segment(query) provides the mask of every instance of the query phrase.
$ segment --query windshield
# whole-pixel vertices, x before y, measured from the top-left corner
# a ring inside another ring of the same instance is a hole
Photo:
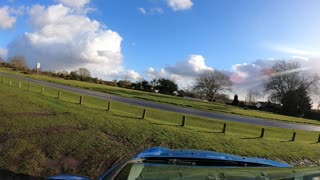
[[[131,180],[135,179],[139,180],[146,179],[157,179],[161,180],[168,179],[188,179],[192,180],[199,179],[241,179],[272,179],[291,180],[295,179],[312,180],[316,180],[320,178],[320,172],[319,168],[304,168],[306,169],[281,168],[224,168],[204,166],[200,167],[177,165],[167,165],[152,163],[133,163],[125,166],[120,173],[116,176],[115,180]]]

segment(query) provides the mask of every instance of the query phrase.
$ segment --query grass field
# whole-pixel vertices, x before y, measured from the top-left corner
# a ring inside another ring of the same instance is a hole
[[[290,141],[293,131],[287,129],[283,129],[266,127],[265,138],[259,138],[261,127],[252,125],[233,123],[228,123],[226,134],[221,133],[224,121],[191,116],[187,116],[186,127],[180,127],[182,115],[174,113],[152,109],[147,109],[146,119],[140,119],[144,108],[121,103],[112,102],[111,111],[106,111],[107,101],[85,96],[83,100],[84,104],[79,104],[79,94],[62,91],[61,98],[57,100],[58,89],[48,88],[41,94],[41,86],[32,83],[29,90],[29,83],[22,81],[22,88],[18,87],[19,81],[15,79],[5,78],[5,82],[0,82],[0,167],[28,174],[45,176],[62,173],[73,173],[93,177],[97,176],[117,162],[131,157],[135,154],[149,147],[156,146],[162,146],[172,148],[182,148],[210,150],[246,156],[262,157],[298,165],[320,165],[320,143],[316,143],[319,134],[314,132],[297,131],[297,136],[294,142]]]
[[[254,110],[245,110],[245,109],[219,103],[210,103],[198,100],[192,100],[179,97],[165,95],[145,92],[116,87],[98,84],[89,83],[85,82],[71,80],[67,80],[40,75],[38,78],[40,80],[62,84],[91,90],[98,91],[130,98],[142,99],[161,103],[168,104],[197,109],[222,113],[234,114],[239,115],[246,116],[255,117],[273,120],[283,121],[296,123],[300,123],[320,125],[320,121],[307,119],[288,116],[281,115],[277,114]],[[3,72],[15,74],[31,78],[35,78],[35,75],[27,75],[8,69],[0,68],[0,72]]]

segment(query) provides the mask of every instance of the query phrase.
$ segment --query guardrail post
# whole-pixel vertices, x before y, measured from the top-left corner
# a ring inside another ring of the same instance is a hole
[[[295,141],[296,136],[296,132],[294,132],[292,137],[291,141]]]
[[[83,104],[83,96],[80,96],[79,104]]]
[[[319,134],[317,143],[320,143],[320,134]]]
[[[182,119],[181,127],[182,126],[183,128],[186,124],[186,116],[183,116]]]
[[[265,133],[265,129],[263,127],[261,130],[260,138],[263,138]]]
[[[12,85],[12,81],[10,79],[9,84],[10,87]]]
[[[146,115],[146,111],[148,110],[145,109],[143,110],[142,119],[145,119]]]
[[[19,85],[19,87],[20,89],[22,84],[20,80]]]
[[[61,97],[61,91],[58,91],[58,99],[62,98]]]
[[[43,94],[45,89],[43,86],[41,89],[41,94]]]
[[[226,131],[227,124],[225,122],[223,125],[222,133],[225,133]]]

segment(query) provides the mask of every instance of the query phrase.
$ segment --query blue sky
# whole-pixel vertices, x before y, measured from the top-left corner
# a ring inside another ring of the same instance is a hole
[[[110,43],[114,41],[118,42],[122,39],[119,49],[120,57],[116,54],[110,57],[118,57],[117,66],[115,66],[109,56],[102,60],[98,67],[87,65],[91,71],[97,70],[94,74],[103,78],[123,78],[124,74],[132,73],[137,76],[145,78],[152,73],[156,77],[161,75],[178,79],[182,75],[167,71],[166,67],[176,68],[183,67],[183,62],[190,65],[192,55],[197,55],[203,57],[193,62],[205,64],[189,68],[196,71],[197,67],[204,69],[217,69],[231,71],[237,71],[233,65],[240,64],[254,64],[256,60],[285,59],[296,57],[307,59],[319,56],[320,51],[320,20],[320,10],[320,1],[314,0],[303,1],[299,0],[269,0],[265,1],[249,0],[133,0],[81,0],[85,2],[82,6],[74,6],[67,3],[71,0],[42,0],[39,4],[46,8],[62,3],[62,5],[71,9],[67,15],[79,15],[87,17],[92,21],[96,20],[102,26],[95,30],[111,31],[118,34],[119,38],[113,39],[103,38]],[[8,15],[17,18],[12,28],[0,28],[0,47],[3,51],[7,51],[7,56],[11,55],[22,54],[30,58],[46,61],[40,58],[42,53],[39,49],[22,52],[20,48],[11,47],[22,43],[20,38],[15,44],[11,42],[26,32],[38,35],[47,25],[42,24],[40,28],[32,22],[35,16],[30,15],[30,9],[40,1],[30,0],[26,1],[10,0],[1,0],[0,7],[8,7]],[[53,66],[48,62],[48,69],[64,68],[69,70],[69,64],[58,60],[55,64],[61,63],[61,66]],[[79,66],[92,63],[90,59],[84,59]],[[107,67],[113,67],[111,71],[117,69],[110,74],[106,72]],[[24,7],[21,14],[12,11],[20,8]],[[175,2],[178,7],[170,6],[170,1]],[[110,55],[110,49],[104,49],[105,54]],[[153,71],[146,73],[152,67]],[[76,64],[76,60],[69,63]],[[45,54],[50,55],[47,49]],[[101,74],[97,71],[106,71]],[[29,60],[32,65],[34,60]],[[195,74],[190,72],[190,77]],[[46,44],[50,48],[54,47]],[[78,47],[74,49],[84,49]]]

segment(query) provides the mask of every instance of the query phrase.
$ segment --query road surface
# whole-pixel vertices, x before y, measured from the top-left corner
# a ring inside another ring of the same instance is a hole
[[[152,108],[162,110],[191,115],[217,119],[227,121],[251,124],[256,125],[276,127],[283,128],[298,130],[312,131],[316,131],[320,132],[320,126],[312,125],[297,124],[265,119],[249,117],[227,114],[198,110],[171,105],[167,104],[163,104],[156,102],[137,99],[127,98],[109,94],[79,88],[47,82],[29,78],[22,77],[17,75],[2,73],[0,71],[0,75],[19,79],[39,84],[44,86],[56,88],[67,91],[69,91],[99,98],[104,99],[141,106],[148,108]]]

